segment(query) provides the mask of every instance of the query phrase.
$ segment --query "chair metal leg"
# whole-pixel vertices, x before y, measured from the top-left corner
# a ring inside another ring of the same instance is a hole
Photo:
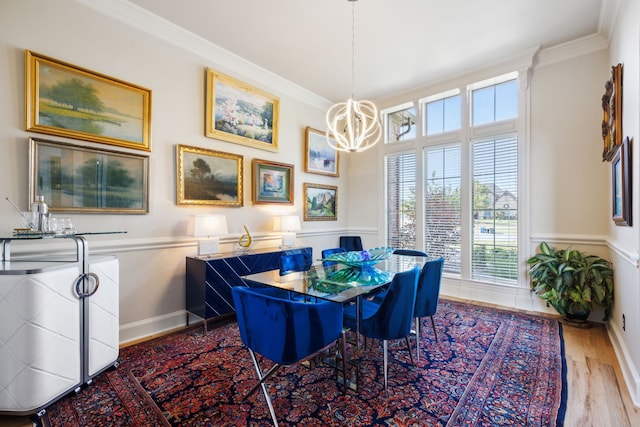
[[[384,354],[383,358],[384,376],[384,386],[385,392],[387,392],[388,386],[388,345],[388,341],[387,340],[383,340],[383,348]]]
[[[434,316],[430,316],[431,321],[435,337],[435,341],[438,342],[438,338],[436,329],[435,324],[433,317]]]
[[[277,364],[270,368],[264,376],[258,362],[253,350],[248,349],[251,355],[257,374],[259,378],[259,383],[255,385],[252,389],[243,399],[243,400],[250,395],[256,390],[258,386],[261,386],[266,401],[275,427],[278,427],[278,424],[273,405],[267,389],[267,385],[263,382],[275,372],[280,367],[281,366]]]
[[[412,365],[415,366],[415,365],[412,354],[410,347],[409,339],[408,338],[408,334],[405,338],[405,340]]]
[[[415,321],[415,325],[416,345],[417,361],[419,364],[420,358],[420,318],[416,316]]]

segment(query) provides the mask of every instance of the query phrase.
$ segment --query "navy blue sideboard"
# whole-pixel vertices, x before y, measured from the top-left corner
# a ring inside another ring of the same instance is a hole
[[[210,258],[186,257],[186,311],[205,320],[212,318],[235,312],[231,290],[233,286],[245,286],[240,276],[278,269],[280,257],[284,254],[302,252],[308,253],[312,258],[312,247],[304,247],[283,250],[278,248],[253,250],[246,253],[229,253]]]

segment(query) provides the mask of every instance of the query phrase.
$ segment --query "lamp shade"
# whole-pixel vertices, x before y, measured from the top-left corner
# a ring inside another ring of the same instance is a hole
[[[295,215],[283,215],[274,217],[274,231],[283,231],[288,232],[301,230],[301,226],[299,216]]]
[[[207,214],[205,215],[194,215],[193,236],[196,237],[211,236],[227,234],[228,232],[226,216],[221,214]]]

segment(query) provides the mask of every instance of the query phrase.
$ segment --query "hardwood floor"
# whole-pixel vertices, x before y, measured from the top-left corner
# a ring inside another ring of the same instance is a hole
[[[580,329],[568,326],[563,326],[567,366],[568,397],[565,426],[570,427],[623,427],[640,426],[640,408],[634,406],[622,378],[620,370],[604,326],[595,323],[591,329]],[[33,425],[27,417],[0,416],[0,427],[29,427]]]

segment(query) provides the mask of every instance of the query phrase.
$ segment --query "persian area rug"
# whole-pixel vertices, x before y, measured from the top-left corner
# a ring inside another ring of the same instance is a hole
[[[435,342],[429,319],[423,319],[420,363],[412,367],[404,340],[390,343],[388,395],[383,390],[383,363],[382,344],[374,342],[373,347],[353,352],[359,361],[359,388],[344,395],[332,368],[320,363],[311,369],[305,366],[285,367],[267,382],[280,426],[562,426],[566,407],[566,366],[561,326],[553,319],[504,311],[445,300],[441,300],[435,321],[440,342]],[[256,382],[256,376],[248,351],[242,344],[235,321],[225,321],[205,334],[201,325],[123,349],[120,353],[120,366],[97,377],[93,384],[51,406],[41,421],[47,426],[271,426],[272,422],[265,400],[260,390],[242,402],[242,398]]]

